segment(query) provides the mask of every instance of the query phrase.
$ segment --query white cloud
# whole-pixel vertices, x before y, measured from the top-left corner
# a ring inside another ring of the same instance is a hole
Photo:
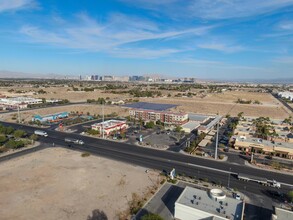
[[[29,25],[24,26],[20,29],[20,33],[31,43],[39,43],[53,45],[62,48],[80,49],[87,51],[99,51],[106,52],[110,54],[116,54],[117,56],[136,57],[135,53],[143,54],[143,50],[145,58],[148,54],[151,57],[167,56],[166,55],[182,51],[183,50],[173,45],[167,47],[157,48],[158,52],[144,46],[138,45],[143,41],[169,39],[179,38],[187,36],[194,36],[203,35],[213,28],[212,26],[202,26],[188,29],[168,29],[159,27],[158,24],[140,18],[130,17],[119,14],[112,14],[106,23],[99,23],[90,17],[85,13],[81,13],[77,15],[77,23],[66,23],[62,18],[62,22],[55,22],[54,29],[46,30],[35,26]],[[134,50],[136,52],[131,52],[130,50]],[[132,45],[136,43],[136,47]]]
[[[243,50],[245,49],[241,46],[235,45],[227,45],[223,43],[216,43],[212,42],[214,43],[207,43],[199,44],[198,47],[204,49],[214,50],[223,52],[230,53],[238,52]]]
[[[292,31],[293,29],[293,20],[287,20],[289,21],[284,21],[279,24],[279,28],[282,30],[288,31]]]
[[[130,0],[120,0],[136,7],[140,7],[156,11],[159,13],[164,13],[173,18],[176,17],[196,17],[206,19],[224,19],[245,17],[257,15],[270,12],[293,4],[293,0],[227,0],[192,0],[188,1],[176,0],[169,1],[143,0],[138,0],[134,1]],[[161,8],[164,7],[164,10]]]
[[[206,60],[191,58],[187,58],[183,59],[180,59],[170,60],[167,62],[172,62],[185,64],[189,64],[206,65],[210,65],[214,64],[219,65],[223,64],[223,62],[210,60]]]
[[[293,65],[293,56],[288,56],[284,57],[280,57],[275,59],[274,62],[284,64],[289,64]]]
[[[193,58],[187,58],[183,59],[170,60],[167,62],[177,63],[188,64],[196,66],[203,66],[211,68],[223,69],[236,70],[257,70],[262,71],[266,70],[265,68],[253,66],[235,65],[237,64],[228,63],[220,61],[210,60],[205,60]]]
[[[0,3],[0,14],[1,12],[10,11],[14,11],[23,9],[28,8],[35,6],[35,4],[34,0],[1,0]]]

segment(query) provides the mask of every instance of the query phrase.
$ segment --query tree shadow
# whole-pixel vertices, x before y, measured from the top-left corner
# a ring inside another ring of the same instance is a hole
[[[108,218],[104,211],[97,209],[96,209],[92,211],[92,216],[89,215],[87,218],[87,220],[108,220]]]

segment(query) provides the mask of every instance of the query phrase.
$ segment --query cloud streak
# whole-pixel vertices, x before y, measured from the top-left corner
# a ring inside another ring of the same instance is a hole
[[[112,55],[130,57],[136,57],[135,52],[130,52],[132,50],[146,54],[143,56],[155,57],[164,56],[182,51],[184,49],[167,46],[155,49],[147,48],[144,43],[142,47],[140,44],[147,41],[156,41],[164,39],[174,39],[195,36],[202,36],[211,30],[214,26],[203,26],[178,30],[172,29],[163,29],[156,24],[148,20],[144,20],[140,18],[134,18],[119,14],[112,14],[106,23],[99,23],[94,20],[85,13],[81,13],[76,16],[76,20],[80,21],[73,25],[70,23],[64,24],[64,22],[56,22],[57,26],[51,30],[47,30],[31,25],[23,25],[19,32],[31,43],[37,43],[53,45],[60,48],[77,49],[96,52],[106,52]]]
[[[228,53],[232,53],[242,51],[245,49],[241,46],[237,45],[227,45],[223,43],[202,43],[204,44],[199,44],[198,47],[204,49],[214,50],[223,52]]]
[[[220,19],[239,18],[253,16],[261,14],[268,13],[293,4],[293,0],[257,0],[257,2],[254,0],[247,0],[243,1],[235,0],[195,0],[187,1],[177,0],[167,1],[163,0],[159,1],[153,0],[138,0],[134,1],[130,0],[122,0],[120,1],[125,2],[135,7],[139,7],[158,12],[167,14],[170,18],[179,17],[195,17],[205,19]],[[164,10],[161,8],[164,7]]]
[[[3,12],[11,11],[15,11],[24,9],[32,7],[36,4],[35,3],[33,0],[1,0],[0,3],[0,13]]]

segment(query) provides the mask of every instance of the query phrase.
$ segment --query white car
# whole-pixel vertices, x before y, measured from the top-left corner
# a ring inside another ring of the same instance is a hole
[[[235,199],[240,200],[241,200],[241,196],[239,194],[235,194]]]

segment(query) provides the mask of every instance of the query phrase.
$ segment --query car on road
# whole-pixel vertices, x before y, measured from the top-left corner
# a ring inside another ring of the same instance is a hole
[[[39,136],[48,137],[48,135],[46,131],[39,130],[35,130],[34,133],[35,134]]]
[[[80,144],[78,145],[83,145],[84,143],[82,140],[70,138],[65,138],[65,140],[64,138],[65,142],[69,143]]]

